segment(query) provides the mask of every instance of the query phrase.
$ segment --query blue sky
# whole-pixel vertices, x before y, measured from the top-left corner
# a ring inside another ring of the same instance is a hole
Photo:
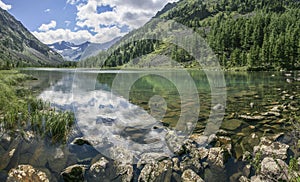
[[[48,44],[64,40],[79,44],[88,41],[101,43],[109,41],[119,36],[123,36],[131,30],[138,28],[148,21],[151,17],[155,15],[158,10],[162,9],[165,4],[169,2],[173,2],[178,0],[54,0],[0,0],[0,7],[11,13],[16,19],[20,21],[39,39],[43,42]]]

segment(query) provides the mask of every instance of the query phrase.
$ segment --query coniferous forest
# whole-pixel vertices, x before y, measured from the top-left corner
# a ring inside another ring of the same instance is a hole
[[[221,65],[224,69],[239,68],[246,70],[294,70],[300,68],[300,2],[295,0],[257,0],[253,1],[247,0],[223,0],[219,1],[209,0],[197,0],[183,1],[183,0],[176,3],[169,4],[155,16],[155,18],[168,19],[175,21],[191,28],[202,36],[208,43],[218,57]],[[178,62],[190,67],[194,57],[188,55],[186,51],[174,45],[170,45],[160,41],[152,40],[144,40],[142,41],[134,41],[119,47],[105,60],[104,66],[111,67],[121,66],[142,55],[151,53],[168,55]],[[80,66],[89,67],[96,67],[102,64],[105,53],[100,53],[98,56],[90,58],[82,62]],[[119,43],[136,35],[139,30],[130,33],[123,38]],[[148,24],[141,28],[147,29]],[[145,34],[150,32],[143,30]]]

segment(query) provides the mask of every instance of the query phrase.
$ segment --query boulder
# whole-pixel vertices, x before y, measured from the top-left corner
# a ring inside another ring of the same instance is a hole
[[[109,161],[103,157],[101,159],[95,163],[91,165],[90,170],[92,173],[104,173],[108,163],[109,163]]]
[[[278,142],[273,142],[268,139],[264,137],[262,137],[259,145],[254,147],[254,154],[261,153],[262,157],[275,157],[275,158],[284,160],[287,159],[287,154],[289,146],[285,144]]]
[[[115,161],[114,160],[114,165],[116,169],[117,172],[121,177],[122,182],[130,182],[133,178],[133,165],[132,167],[133,160],[133,156],[132,152],[123,148],[119,147],[114,147],[110,149],[110,155]]]
[[[28,165],[20,165],[16,167],[18,168],[14,168],[9,171],[8,175],[7,182],[44,182],[49,182],[49,180],[45,172],[43,172],[33,168],[32,166]]]
[[[261,168],[260,173],[262,180],[267,181],[272,181],[275,179],[279,181],[290,181],[287,179],[289,179],[287,175],[289,174],[288,171],[288,166],[285,162],[280,159],[276,159],[276,162],[273,158],[269,157],[267,157],[263,159],[261,163]]]
[[[138,179],[138,181],[152,182],[153,181],[160,181],[164,180],[169,181],[172,179],[165,179],[165,176],[169,176],[169,177],[171,176],[166,174],[168,173],[172,174],[172,161],[168,160],[163,160],[163,161],[146,164],[142,170]]]
[[[188,169],[184,171],[181,177],[183,182],[204,182],[204,180],[192,170],[190,169]]]
[[[225,158],[224,154],[224,150],[220,147],[213,147],[215,148],[210,148],[209,150],[208,159],[206,159],[214,165],[222,168],[226,167],[224,165]]]
[[[64,181],[75,181],[79,182],[84,181],[84,178],[86,167],[85,165],[80,165],[77,164],[70,166],[65,169],[61,174],[61,177],[62,175]]]

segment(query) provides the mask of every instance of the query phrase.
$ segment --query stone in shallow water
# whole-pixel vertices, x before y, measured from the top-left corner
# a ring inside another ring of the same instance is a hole
[[[81,146],[85,144],[87,145],[91,145],[91,143],[83,138],[75,138],[74,141],[70,142],[72,143],[70,144],[77,145]]]
[[[138,181],[145,181],[149,182],[156,181],[160,181],[165,177],[163,176],[169,176],[169,177],[171,176],[166,174],[168,173],[172,174],[172,168],[171,170],[172,165],[172,161],[168,160],[163,160],[163,161],[146,164],[142,170],[140,175],[138,179]],[[163,179],[166,181],[170,181],[170,179]],[[160,178],[161,180],[159,180]]]
[[[204,180],[198,175],[193,171],[190,169],[188,169],[184,171],[182,175],[182,181],[185,182],[204,182]]]
[[[224,120],[222,123],[221,127],[226,130],[235,130],[241,126],[242,122],[242,121],[235,119],[231,119],[233,120]]]
[[[240,115],[239,118],[240,118],[247,121],[260,121],[264,119],[266,118],[263,116],[258,116],[260,115],[254,116],[244,115]]]
[[[32,182],[30,181],[37,182],[49,182],[49,180],[47,176],[44,172],[34,169],[32,166],[28,165],[20,165],[16,167],[18,168],[14,168],[9,171],[8,176],[7,182]]]
[[[225,161],[224,153],[223,149],[220,147],[213,147],[215,148],[210,148],[209,150],[208,159],[206,159],[212,163],[212,164],[216,166],[221,167],[223,168],[224,166],[224,159]]]
[[[75,164],[77,165],[70,166],[65,169],[61,174],[62,178],[63,176],[64,181],[75,181],[79,182],[84,181],[84,176],[86,167],[85,165],[81,165]]]
[[[254,152],[255,154],[259,152],[261,153],[263,157],[275,157],[275,158],[284,160],[287,159],[287,153],[289,146],[285,144],[278,142],[273,142],[269,140],[264,137],[263,136],[259,145],[254,147]]]
[[[260,172],[262,180],[269,181],[275,179],[279,181],[288,181],[288,179],[291,179],[289,175],[290,174],[288,171],[288,166],[285,162],[280,159],[276,159],[276,161],[271,157],[267,157],[263,159],[261,163],[261,168]]]

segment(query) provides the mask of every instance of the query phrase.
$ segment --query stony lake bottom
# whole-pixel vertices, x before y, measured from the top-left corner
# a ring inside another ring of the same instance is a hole
[[[62,174],[66,168],[76,165],[85,167],[82,178],[90,182],[99,180],[106,181],[145,181],[153,179],[157,181],[181,181],[184,175],[190,174],[185,170],[192,169],[206,181],[234,181],[239,176],[252,175],[255,169],[244,169],[250,162],[245,159],[245,153],[253,153],[253,148],[260,144],[262,138],[267,137],[288,145],[288,159],[292,156],[299,157],[299,142],[300,94],[300,72],[224,72],[226,99],[226,104],[212,103],[211,86],[204,71],[191,70],[187,72],[196,89],[189,91],[188,84],[182,74],[171,70],[160,73],[151,70],[146,74],[139,71],[108,71],[57,69],[30,69],[20,71],[33,76],[38,79],[26,84],[43,100],[51,103],[51,105],[59,110],[69,110],[74,112],[77,120],[66,144],[52,143],[36,135],[28,139],[17,135],[12,137],[2,132],[0,148],[1,162],[0,181],[5,181],[9,170],[21,164],[28,164],[46,173],[50,181],[61,181],[66,180]],[[178,129],[178,122],[183,114],[194,109],[184,110],[183,105],[190,105],[186,108],[200,107],[196,124],[192,130],[193,134],[186,134],[193,140],[183,143],[185,151],[178,151],[168,150],[161,138],[168,136],[168,132]],[[195,158],[193,148],[199,148],[197,142],[205,130],[210,116],[211,109],[224,107],[221,123],[204,147],[207,149],[219,147],[227,151],[221,163],[217,161],[206,161],[206,157],[199,156]],[[121,94],[115,93],[111,94],[112,88],[117,87],[116,81],[118,77],[128,82],[134,80],[129,89],[119,86]],[[147,165],[147,155],[158,160],[151,165]],[[120,160],[127,161],[126,165],[116,159],[115,153],[122,153]],[[181,100],[183,94],[192,94],[192,98]],[[77,89],[78,85],[85,89],[83,93]],[[198,95],[199,105],[193,102]],[[95,167],[96,163],[101,166],[98,171]],[[168,80],[168,78],[175,78],[176,82]],[[122,147],[128,148],[127,154]],[[13,155],[8,154],[14,149]],[[148,124],[148,117],[152,117]],[[128,161],[131,156],[133,160]]]

